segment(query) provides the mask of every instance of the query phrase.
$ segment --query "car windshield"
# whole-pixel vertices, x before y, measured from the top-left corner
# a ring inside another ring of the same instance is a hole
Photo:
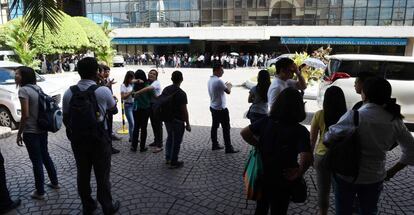
[[[5,68],[0,68],[0,84],[15,84],[15,74],[14,70]],[[40,75],[36,73],[36,78],[37,82],[41,82],[44,81],[44,78],[40,76]]]

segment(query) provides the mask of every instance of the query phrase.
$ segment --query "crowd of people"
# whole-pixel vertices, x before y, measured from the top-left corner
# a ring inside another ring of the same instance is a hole
[[[163,67],[182,68],[196,68],[211,67],[213,61],[219,60],[225,69],[235,69],[238,67],[256,67],[261,68],[265,67],[267,61],[275,57],[275,54],[261,53],[241,53],[241,54],[233,52],[231,53],[226,53],[224,52],[219,54],[215,53],[212,54],[208,53],[195,54],[178,52],[173,54],[166,54],[146,53],[134,55],[128,54],[123,55],[127,65],[155,65],[158,69],[158,67],[165,68]]]
[[[361,214],[378,214],[377,206],[382,189],[384,180],[389,180],[399,171],[408,165],[414,165],[414,138],[403,123],[399,105],[391,97],[392,88],[387,80],[369,73],[360,73],[355,83],[356,92],[361,94],[361,101],[351,110],[347,111],[344,94],[339,87],[330,87],[325,93],[323,108],[314,114],[310,131],[300,123],[305,119],[306,115],[303,98],[300,90],[307,88],[306,83],[299,69],[291,59],[283,58],[276,62],[276,73],[273,82],[270,82],[270,74],[265,70],[261,70],[258,75],[258,84],[250,90],[248,101],[252,103],[247,115],[252,123],[241,131],[242,138],[259,152],[263,166],[263,172],[260,176],[261,198],[257,199],[256,215],[267,214],[270,208],[271,214],[286,214],[294,191],[312,164],[316,170],[319,214],[327,214],[329,206],[329,197],[331,184],[334,188],[336,214],[352,214],[354,202],[358,202],[358,209]],[[111,154],[119,152],[111,146],[111,141],[117,138],[112,131],[112,115],[117,113],[116,100],[112,93],[111,86],[116,82],[108,77],[110,68],[99,65],[94,58],[87,57],[80,60],[77,64],[80,81],[65,92],[63,99],[63,120],[76,162],[78,191],[82,204],[83,214],[91,214],[97,209],[97,202],[91,195],[90,178],[93,167],[97,184],[97,200],[101,204],[104,214],[113,214],[119,210],[121,202],[112,200],[110,178]],[[147,74],[141,69],[127,72],[121,86],[121,98],[124,103],[129,129],[130,151],[137,152],[144,153],[148,151],[147,142],[147,126],[150,119],[155,141],[149,145],[154,153],[163,152],[163,123],[166,127],[167,137],[165,145],[165,163],[171,169],[181,168],[185,163],[179,159],[180,148],[185,130],[191,131],[187,106],[188,102],[187,95],[180,87],[184,79],[182,73],[177,70],[172,73],[171,78],[172,84],[162,89],[161,84],[157,79],[159,71],[152,69]],[[16,83],[19,87],[19,97],[22,108],[22,117],[16,141],[18,146],[26,145],[33,168],[36,189],[31,194],[31,198],[44,199],[44,187],[43,165],[46,169],[51,183],[46,185],[54,189],[60,189],[58,178],[54,164],[48,153],[47,132],[39,129],[36,121],[38,112],[38,89],[34,71],[27,67],[18,67],[16,71]],[[232,84],[221,79],[224,65],[220,57],[214,56],[210,62],[213,72],[207,83],[210,100],[210,110],[212,118],[211,134],[212,150],[222,150],[226,153],[239,153],[232,145],[229,113],[226,102],[226,94],[231,94]],[[324,158],[334,144],[358,128],[360,150],[359,171],[356,179],[330,171],[323,163]],[[0,212],[8,211],[19,206],[20,200],[12,200],[7,191],[3,158],[0,153]],[[385,169],[386,153],[394,147],[396,142],[401,146],[401,159],[389,169]],[[217,136],[217,130],[220,124],[223,130],[224,147],[220,145]],[[354,121],[356,114],[359,119],[356,127]],[[295,73],[297,80],[292,80]]]

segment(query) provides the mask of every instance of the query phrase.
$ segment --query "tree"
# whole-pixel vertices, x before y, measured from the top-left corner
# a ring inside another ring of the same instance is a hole
[[[100,26],[91,20],[87,18],[83,17],[73,17],[73,19],[74,19],[78,22],[85,32],[89,41],[89,47],[92,51],[96,51],[96,50],[101,48],[104,46],[108,46],[110,43],[110,38],[108,37]]]
[[[104,62],[106,65],[111,66],[112,66],[112,64],[113,58],[116,53],[116,52],[111,46],[110,42],[109,41],[108,45],[96,50],[95,53],[97,57],[98,61]],[[113,31],[114,30],[110,28],[110,25],[108,21],[105,21],[101,27],[102,30],[108,39],[110,40],[110,35]]]
[[[30,45],[30,34],[22,19],[18,19],[11,23],[5,27],[5,32],[8,32],[4,35],[5,43],[9,48],[13,50],[18,57],[18,61],[23,65],[37,69],[40,63],[40,61],[36,59],[37,50]]]
[[[60,23],[64,16],[57,3],[62,1],[50,0],[12,0],[11,7],[11,11],[16,10],[21,6],[23,6],[23,12],[25,20],[25,27],[31,32],[36,32],[36,31],[40,25],[42,29],[43,34],[47,28],[48,29],[53,32],[57,32],[60,27]]]
[[[43,33],[41,29],[39,29],[33,34],[32,41],[32,45],[37,48],[39,54],[45,54],[49,55],[54,54],[64,54],[62,53],[72,54],[80,51],[89,47],[89,41],[87,36],[85,32],[78,22],[68,15],[64,14],[61,24],[60,29],[55,33],[48,28],[47,27]]]

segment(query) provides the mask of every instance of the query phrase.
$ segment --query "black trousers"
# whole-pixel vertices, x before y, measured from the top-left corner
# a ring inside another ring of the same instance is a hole
[[[111,214],[113,209],[111,191],[110,177],[111,159],[111,146],[109,140],[104,140],[102,141],[97,141],[93,142],[89,141],[79,142],[72,142],[71,144],[76,162],[77,170],[77,178],[78,192],[80,196],[83,207],[84,213],[90,212],[93,208],[95,203],[91,195],[92,190],[90,185],[91,171],[93,167],[97,184],[97,198],[102,207],[104,214]]]
[[[140,143],[140,147],[141,149],[145,148],[147,136],[147,127],[150,114],[151,110],[150,108],[146,109],[138,109],[133,112],[134,120],[134,126],[132,138],[132,148],[137,149],[139,134],[141,131]]]
[[[4,163],[4,159],[0,150],[0,209],[6,208],[12,204],[13,203],[11,199],[10,198],[9,192],[7,188],[6,180]]]
[[[271,211],[271,215],[282,215],[287,214],[288,206],[289,208],[290,199],[290,195],[288,190],[286,189],[279,189],[276,191],[269,191],[269,189],[264,189],[265,190],[263,194],[263,199],[257,201],[256,212],[255,210],[255,215],[267,215],[268,213],[269,207]]]
[[[151,108],[150,115],[150,120],[154,135],[154,143],[155,143],[157,147],[163,147],[163,128],[161,119],[159,119],[159,116],[155,115]]]
[[[230,123],[229,112],[227,108],[226,108],[222,110],[216,110],[210,107],[210,109],[212,116],[212,117],[211,138],[213,146],[217,146],[219,144],[217,138],[217,131],[220,125],[221,124],[223,132],[224,143],[226,148],[231,147],[230,128]]]

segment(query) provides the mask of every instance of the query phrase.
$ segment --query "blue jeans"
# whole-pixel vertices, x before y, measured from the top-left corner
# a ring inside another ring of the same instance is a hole
[[[132,140],[133,131],[134,127],[133,108],[133,103],[124,103],[125,114],[128,122],[128,126],[129,138]]]
[[[178,155],[180,150],[180,146],[182,142],[184,133],[185,126],[183,121],[175,120],[174,120],[170,122],[165,122],[168,138],[167,136],[166,147],[166,159],[167,161],[171,161],[172,165],[178,161]]]
[[[10,197],[9,192],[7,188],[5,170],[4,163],[4,159],[0,150],[0,210],[8,207],[13,203]]]
[[[48,136],[47,132],[44,133],[37,134],[33,133],[23,133],[23,140],[25,144],[31,161],[33,166],[33,170],[35,179],[35,186],[38,194],[42,195],[45,193],[44,188],[44,183],[43,164],[46,169],[51,183],[57,186],[58,182],[57,175],[55,167],[53,162],[49,155],[48,150]]]
[[[356,196],[358,196],[359,204],[359,214],[364,215],[374,215],[378,214],[378,210],[377,205],[381,192],[383,189],[383,181],[371,184],[354,184],[347,182],[342,179],[338,177],[334,177],[333,181],[334,187],[335,199],[336,215],[351,215],[352,213],[353,203]]]

